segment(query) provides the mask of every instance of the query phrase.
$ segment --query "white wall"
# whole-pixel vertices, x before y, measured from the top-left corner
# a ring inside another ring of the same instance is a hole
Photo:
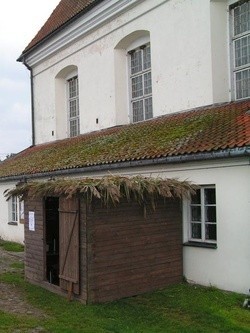
[[[210,285],[215,286],[221,289],[237,291],[237,292],[248,293],[250,286],[250,253],[249,248],[250,226],[250,171],[249,162],[244,166],[225,166],[221,168],[202,170],[197,170],[192,173],[192,179],[200,184],[216,184],[217,220],[217,250],[209,249],[188,247],[184,247],[184,274],[188,280],[205,285]],[[184,224],[187,223],[187,216],[184,215]]]
[[[1,209],[0,220],[0,237],[5,240],[14,241],[14,242],[23,243],[24,239],[24,224],[19,223],[16,225],[12,225],[8,224],[9,220],[9,206],[5,196],[4,197],[4,192],[5,190],[14,188],[16,183],[10,182],[8,183],[0,183],[0,205]]]
[[[217,222],[217,249],[190,247],[184,246],[183,252],[184,258],[184,275],[189,281],[208,286],[212,285],[221,289],[234,291],[244,293],[248,293],[250,286],[250,253],[249,248],[250,226],[250,173],[249,160],[242,160],[231,163],[213,163],[209,164],[203,163],[199,165],[195,166],[190,165],[189,169],[178,170],[167,170],[161,174],[167,177],[178,177],[182,179],[188,179],[200,185],[206,185],[215,184],[216,188]],[[188,230],[187,229],[187,210],[184,203],[183,212],[183,221],[184,241],[187,241]]]
[[[228,5],[227,1],[212,0],[210,6],[210,14],[211,36],[211,46],[212,68],[213,96],[213,103],[217,103],[226,101],[231,98],[231,92],[230,69],[230,55],[229,22]]]
[[[91,31],[67,46],[62,47],[56,54],[52,54],[44,60],[33,64],[35,108],[35,132],[36,144],[63,138],[67,136],[66,130],[62,131],[57,128],[61,122],[59,117],[65,118],[66,108],[66,102],[56,105],[55,78],[59,72],[68,66],[77,66],[79,74],[81,133],[85,133],[129,122],[129,105],[127,57],[121,58],[121,54],[126,55],[125,50],[117,49],[118,44],[123,38],[136,31],[148,31],[150,35],[152,58],[153,112],[155,116],[229,100],[229,78],[227,26],[228,14],[226,10],[226,1],[216,2],[208,0],[147,0],[136,2],[135,6],[128,10],[119,14],[119,16]],[[29,63],[29,57],[25,60]]]

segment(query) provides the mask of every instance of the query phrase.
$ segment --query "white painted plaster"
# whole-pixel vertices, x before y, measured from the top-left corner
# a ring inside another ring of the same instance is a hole
[[[11,189],[15,187],[15,183],[11,182],[7,183],[0,183],[0,205],[1,209],[0,220],[0,237],[5,240],[14,241],[14,242],[23,243],[24,239],[24,224],[19,223],[16,225],[12,225],[8,224],[9,220],[9,205],[4,195],[4,191],[8,189]]]
[[[152,61],[153,112],[155,117],[174,112],[215,103],[229,101],[230,97],[228,27],[227,2],[223,1],[198,0],[146,0],[144,1],[133,1],[133,7],[128,6],[101,25],[97,26],[86,33],[82,32],[72,43],[68,42],[42,61],[33,64],[34,81],[35,125],[35,140],[37,144],[67,137],[66,110],[65,96],[59,100],[55,96],[57,74],[69,66],[74,66],[78,68],[80,94],[80,133],[86,133],[105,128],[128,123],[130,106],[128,85],[127,50],[120,42],[130,35],[142,31],[147,31],[150,37]],[[25,60],[29,63],[29,57]]]
[[[231,96],[230,69],[230,51],[229,24],[229,20],[228,5],[226,1],[211,1],[210,9],[211,41],[212,72],[213,90],[213,102],[215,103],[227,101]]]

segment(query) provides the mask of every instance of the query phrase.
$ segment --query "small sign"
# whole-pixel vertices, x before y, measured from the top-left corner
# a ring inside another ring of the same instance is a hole
[[[29,211],[29,230],[31,231],[35,231],[35,212],[31,211]]]

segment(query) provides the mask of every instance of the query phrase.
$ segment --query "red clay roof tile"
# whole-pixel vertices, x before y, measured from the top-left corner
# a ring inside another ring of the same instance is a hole
[[[27,175],[69,169],[120,162],[153,159],[163,157],[219,151],[231,148],[238,148],[250,145],[250,113],[246,112],[250,109],[250,99],[245,101],[228,103],[211,107],[206,107],[178,113],[171,114],[139,123],[115,127],[82,135],[76,137],[43,144],[31,147],[0,164],[0,178],[18,175]]]
[[[81,13],[83,13],[91,9],[91,8],[102,0],[61,0],[48,19],[36,35],[27,46],[23,52],[24,54],[31,49],[53,33],[71,20],[76,17]]]

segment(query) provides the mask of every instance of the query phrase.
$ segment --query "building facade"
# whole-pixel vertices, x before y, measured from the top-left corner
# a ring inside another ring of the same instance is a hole
[[[130,0],[78,1],[78,5],[62,0],[49,19],[18,59],[31,70],[33,146],[0,166],[0,185],[2,193],[19,181],[36,179],[47,180],[52,177],[102,177],[110,173],[129,176],[137,175],[188,180],[201,186],[189,200],[184,198],[182,206],[183,230],[183,274],[188,281],[205,285],[211,285],[227,290],[247,293],[249,288],[250,264],[249,240],[250,198],[249,148],[250,144],[250,1],[216,0]],[[13,211],[20,213],[18,201],[7,204],[2,196],[3,213],[0,223],[2,237],[17,240],[14,229],[20,228],[21,237],[23,228]],[[16,222],[12,224],[6,224],[6,217],[11,215],[7,222]],[[81,144],[81,150],[73,151]],[[158,122],[165,125],[153,125]],[[19,166],[26,163],[27,167]]]

